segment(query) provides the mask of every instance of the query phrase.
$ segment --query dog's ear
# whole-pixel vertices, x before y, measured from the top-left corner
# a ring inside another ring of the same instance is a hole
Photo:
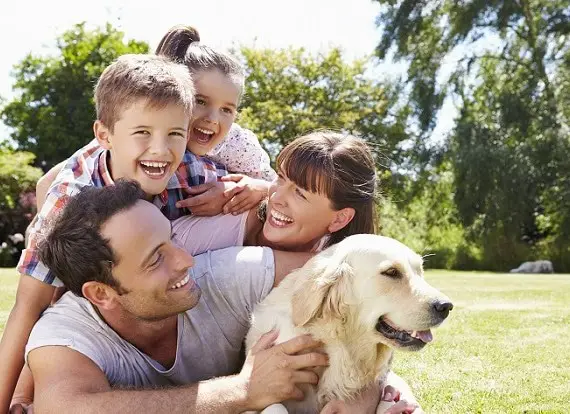
[[[296,326],[303,326],[317,318],[330,319],[336,318],[341,320],[346,314],[347,306],[351,296],[351,287],[353,271],[352,267],[346,262],[338,263],[333,264],[329,264],[322,272],[316,269],[298,286],[293,294],[292,301],[292,315],[293,321]]]

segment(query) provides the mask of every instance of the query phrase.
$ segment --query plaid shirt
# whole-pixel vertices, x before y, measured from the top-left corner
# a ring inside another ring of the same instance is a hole
[[[85,186],[103,187],[114,184],[109,171],[107,160],[108,151],[100,147],[94,140],[69,158],[49,189],[45,202],[41,210],[36,216],[30,227],[29,239],[27,247],[22,253],[17,269],[22,274],[26,274],[46,283],[56,286],[62,286],[61,281],[39,260],[37,247],[39,242],[45,235],[50,223],[64,207],[70,197],[76,194]],[[186,209],[180,209],[175,206],[176,202],[186,198],[185,188],[203,183],[215,181],[227,173],[224,167],[205,158],[198,157],[187,151],[184,155],[181,163],[176,172],[169,181],[165,190],[160,194],[154,197],[153,202],[168,219],[172,220],[191,213]]]

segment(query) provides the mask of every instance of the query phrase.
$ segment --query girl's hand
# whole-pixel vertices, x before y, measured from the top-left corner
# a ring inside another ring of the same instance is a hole
[[[225,191],[224,195],[229,201],[223,206],[223,214],[232,214],[237,215],[247,211],[258,205],[267,195],[271,183],[260,179],[253,179],[242,174],[232,174],[221,177],[221,181],[226,182],[231,182],[236,183],[234,187]]]

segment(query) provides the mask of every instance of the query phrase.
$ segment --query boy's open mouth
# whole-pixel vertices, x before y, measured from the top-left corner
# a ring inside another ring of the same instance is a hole
[[[200,144],[205,145],[206,145],[211,141],[215,134],[215,132],[211,130],[203,128],[194,127],[192,130],[194,140]]]
[[[170,162],[160,161],[139,161],[139,164],[145,173],[152,178],[162,178],[166,173],[169,170]]]

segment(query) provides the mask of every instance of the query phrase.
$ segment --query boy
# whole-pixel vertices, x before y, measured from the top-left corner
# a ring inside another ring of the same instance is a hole
[[[210,161],[186,153],[187,135],[194,99],[193,83],[187,68],[164,58],[148,55],[124,55],[104,70],[95,88],[97,118],[93,128],[96,141],[75,153],[69,160],[75,168],[64,168],[49,192],[46,201],[31,227],[27,249],[23,251],[18,267],[21,274],[15,304],[9,317],[0,346],[0,357],[4,369],[0,376],[0,412],[6,412],[19,374],[23,364],[24,347],[34,324],[50,303],[55,287],[62,285],[39,260],[36,247],[48,222],[61,210],[69,198],[85,186],[101,187],[111,185],[120,177],[137,181],[147,196],[169,219],[174,219],[186,213],[174,205],[185,197],[185,191],[189,186],[214,181],[227,172]]]

